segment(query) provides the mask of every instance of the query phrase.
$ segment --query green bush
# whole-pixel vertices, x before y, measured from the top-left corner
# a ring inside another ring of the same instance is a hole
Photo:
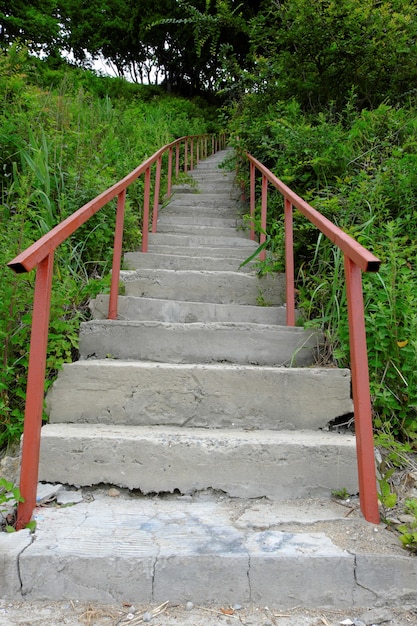
[[[372,111],[355,112],[355,97],[348,103],[342,114],[336,115],[332,108],[317,115],[307,115],[295,101],[263,105],[252,93],[236,109],[231,125],[237,151],[247,150],[264,163],[280,178],[333,222],[381,258],[382,264],[378,275],[363,275],[371,389],[376,427],[403,440],[417,440],[417,383],[415,369],[417,353],[417,283],[416,270],[417,214],[415,210],[417,194],[417,139],[416,110],[412,107],[397,108],[382,104]],[[299,213],[294,213],[294,228],[298,302],[305,323],[323,328],[328,339],[322,359],[344,366],[349,365],[349,344],[342,254]],[[270,192],[268,224],[272,260],[260,265],[261,271],[283,267],[283,203]],[[248,167],[241,168],[240,177],[248,184]]]

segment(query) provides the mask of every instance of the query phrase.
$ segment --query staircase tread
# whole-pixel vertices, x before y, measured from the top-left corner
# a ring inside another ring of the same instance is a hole
[[[249,329],[254,331],[293,334],[308,334],[312,336],[319,336],[320,332],[313,329],[306,329],[302,327],[291,327],[282,325],[278,325],[248,322],[167,322],[156,320],[120,320],[99,319],[97,320],[91,320],[80,323],[83,329],[89,326],[97,325],[110,327],[115,326],[144,327],[152,328],[157,327],[177,329],[184,329],[190,332],[199,328],[206,329],[210,332],[220,329],[233,329],[242,330]]]
[[[196,273],[202,276],[207,275],[212,276],[212,274],[227,277],[233,277],[237,276],[243,280],[255,280],[255,282],[259,281],[261,285],[263,278],[258,276],[255,271],[249,273],[245,273],[228,269],[222,270],[179,269],[161,268],[147,268],[143,267],[143,268],[123,270],[120,271],[120,275],[124,277],[130,277],[136,274],[145,276],[148,272],[151,275],[155,275],[160,272],[166,274],[179,275],[183,274],[187,275]],[[273,282],[272,281],[271,277],[268,282]],[[265,282],[268,281],[265,277]]]
[[[106,437],[112,439],[119,440],[124,437],[130,441],[137,439],[153,439],[160,440],[166,447],[171,442],[185,441],[189,442],[201,440],[224,445],[230,441],[232,445],[248,443],[255,445],[267,442],[279,445],[280,442],[289,445],[293,444],[301,447],[315,446],[326,446],[351,447],[355,445],[355,438],[353,434],[322,430],[314,431],[309,429],[289,430],[222,429],[215,429],[196,427],[189,428],[185,426],[181,427],[165,425],[133,425],[70,423],[51,423],[43,426],[43,437],[56,436],[64,436],[82,440],[88,437],[95,439]]]
[[[281,305],[271,305],[265,306],[246,304],[220,303],[204,301],[206,302],[187,300],[188,301],[178,300],[174,300],[167,298],[147,298],[143,296],[129,295],[124,295],[123,298],[140,301],[152,300],[153,302],[168,303],[175,303],[179,305],[193,305],[202,306],[209,305],[221,308],[231,308],[238,307],[248,311],[253,310],[281,311],[286,309],[285,304]],[[99,294],[99,297],[108,299],[108,294]]]
[[[95,358],[93,359],[85,359],[63,364],[63,369],[78,367],[89,367],[93,366],[99,368],[103,367],[132,368],[145,368],[152,367],[158,369],[177,369],[181,370],[188,369],[192,371],[197,370],[230,370],[261,371],[284,372],[288,375],[295,375],[307,372],[311,374],[315,373],[321,375],[325,372],[330,372],[334,375],[341,376],[345,376],[350,375],[350,370],[347,368],[326,367],[320,366],[306,368],[304,367],[292,367],[264,365],[224,363],[179,363],[161,362],[149,360],[139,360],[117,359],[106,358],[104,359]]]

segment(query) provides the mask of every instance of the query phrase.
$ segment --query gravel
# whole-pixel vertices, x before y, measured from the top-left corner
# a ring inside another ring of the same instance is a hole
[[[166,603],[160,607],[121,605],[104,606],[77,602],[6,602],[0,600],[0,626],[55,626],[59,624],[70,626],[133,626],[147,622],[155,626],[237,626],[241,624],[245,626],[367,626],[383,624],[387,626],[408,626],[417,624],[417,610],[381,608],[377,609],[356,608],[349,610],[304,610],[296,608],[289,610],[272,610],[267,607],[248,606],[237,609],[226,607],[194,607],[188,610],[185,606],[170,606]]]

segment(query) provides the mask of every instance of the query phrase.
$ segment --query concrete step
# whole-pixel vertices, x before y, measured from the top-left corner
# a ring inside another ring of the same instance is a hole
[[[217,239],[230,238],[228,237],[239,238],[249,240],[248,233],[242,229],[236,229],[236,225],[226,226],[207,225],[196,223],[192,224],[188,223],[167,223],[163,222],[158,222],[158,234],[167,233],[171,234],[178,233],[184,235],[191,235],[199,237],[211,237]]]
[[[184,256],[202,257],[221,258],[235,258],[242,262],[252,255],[253,251],[246,246],[244,247],[236,246],[227,249],[220,247],[205,246],[204,248],[191,246],[169,245],[161,245],[151,242],[149,246],[149,252],[160,254]]]
[[[231,173],[227,169],[223,167],[225,160],[223,157],[227,153],[222,152],[200,161],[199,163],[194,166],[194,168],[188,171],[188,175],[192,175],[197,172],[201,172],[205,171],[210,172],[215,172],[220,174],[227,173]]]
[[[142,321],[152,320],[156,321],[185,323],[200,322],[206,323],[217,322],[252,323],[274,325],[286,325],[286,306],[264,307],[247,305],[225,304],[171,300],[130,296],[120,296],[118,300],[118,319]],[[109,296],[105,294],[99,294],[96,298],[90,301],[89,305],[93,319],[107,319],[108,311]]]
[[[297,328],[245,323],[193,323],[183,324],[177,323],[126,321],[117,320],[96,320],[80,324],[80,358],[105,358],[147,360],[172,363],[202,363],[225,362],[240,364],[246,364],[280,366],[309,366],[314,363],[320,336],[314,331]]]
[[[190,215],[182,216],[175,214],[166,214],[162,209],[158,218],[158,230],[160,226],[175,225],[187,225],[209,226],[224,227],[237,228],[237,227],[241,228],[243,223],[241,219],[235,218],[219,218],[208,216],[203,214],[197,215]]]
[[[139,252],[126,253],[124,256],[124,264],[127,269],[132,270],[145,268],[150,269],[188,270],[205,271],[231,271],[248,272],[253,271],[253,261],[240,268],[241,263],[247,255],[245,250],[240,259],[236,258],[201,256],[193,256],[189,254],[182,255],[176,254],[161,254],[150,252],[145,253]],[[194,249],[187,248],[187,253]],[[200,251],[200,255],[204,251]]]
[[[226,169],[221,167],[222,162],[213,164],[208,161],[201,161],[194,169],[189,172],[189,177],[194,178],[200,176],[208,176],[212,175],[217,177],[219,180],[224,179],[233,181],[236,177],[236,172],[231,170]]]
[[[196,193],[199,194],[213,194],[224,195],[225,198],[229,198],[237,200],[241,197],[242,191],[236,186],[228,182],[217,182],[214,177],[212,181],[208,180],[198,182],[198,185]]]
[[[208,169],[204,170],[197,169],[193,170],[190,174],[190,178],[199,186],[202,184],[213,184],[215,183],[219,185],[226,186],[230,188],[236,187],[235,183],[236,177],[233,173],[228,172],[228,173],[223,172],[218,168],[216,169]]]
[[[258,304],[271,305],[282,305],[285,292],[285,279],[283,275],[267,275],[263,277],[259,277],[254,274],[242,272],[222,271],[146,269],[145,269],[138,270],[124,270],[120,272],[120,279],[125,287],[125,294],[131,296],[199,302],[212,302],[224,304],[231,304],[254,305]]]
[[[298,431],[250,431],[222,430],[160,426],[139,426],[92,424],[47,424],[42,428],[39,480],[43,481],[86,486],[107,483],[131,489],[138,489],[143,493],[174,493],[190,494],[207,489],[219,490],[232,497],[244,498],[265,497],[276,500],[329,496],[332,490],[344,488],[350,493],[358,493],[355,436],[330,432]]]
[[[199,219],[201,217],[207,217],[209,214],[211,218],[230,219],[242,219],[242,212],[239,208],[238,205],[230,207],[219,206],[215,207],[210,207],[209,211],[204,204],[200,205],[187,204],[185,203],[174,205],[176,204],[169,204],[161,210],[161,214],[176,217],[185,217],[183,218],[195,217]]]
[[[246,234],[240,231],[241,235],[232,234],[220,236],[221,235],[210,236],[208,227],[205,234],[190,234],[192,235],[173,233],[149,233],[149,246],[154,245],[166,245],[184,247],[219,247],[227,248],[238,247],[243,249],[247,249],[249,254],[257,248],[259,244],[247,238]]]
[[[210,213],[215,212],[220,209],[223,208],[235,209],[237,211],[241,210],[238,201],[235,197],[231,197],[231,193],[227,192],[228,193],[198,193],[194,194],[184,193],[186,194],[176,193],[171,200],[169,206],[174,207],[178,206],[185,207],[183,206],[201,207],[213,209]]]
[[[4,597],[14,601],[59,600],[113,604],[113,610],[128,602],[134,605],[159,606],[168,599],[171,605],[185,606],[190,600],[195,606],[204,606],[204,616],[184,613],[177,624],[213,624],[240,624],[240,610],[232,616],[220,615],[219,607],[248,606],[268,607],[241,622],[247,624],[269,624],[271,615],[274,623],[322,624],[318,613],[309,617],[280,617],[293,607],[328,607],[331,625],[339,624],[349,614],[352,618],[359,613],[368,624],[378,621],[364,617],[370,612],[359,607],[388,607],[388,616],[392,616],[392,607],[414,605],[417,562],[395,545],[396,537],[382,526],[376,527],[365,522],[358,513],[356,499],[347,508],[328,499],[277,503],[260,500],[239,500],[212,493],[203,493],[194,497],[173,495],[159,499],[121,491],[119,497],[112,497],[103,489],[82,490],[84,501],[69,507],[44,506],[36,510],[37,526],[34,537],[27,529],[13,534],[2,533],[1,551],[9,565],[2,589]],[[175,623],[163,614],[151,620],[156,624]]]
[[[230,151],[231,150],[226,150],[218,152],[214,155],[212,155],[205,159],[198,162],[188,173],[191,174],[197,171],[205,170],[210,171],[210,170],[217,171],[220,173],[229,171],[223,167],[224,163],[225,163],[225,159]]]
[[[206,183],[217,183],[223,185],[229,185],[229,187],[238,187],[235,183],[236,177],[235,173],[228,172],[224,172],[218,169],[216,170],[208,170],[208,169],[204,171],[202,170],[195,170],[190,173],[190,178],[194,181],[197,188]]]
[[[350,389],[350,371],[333,368],[279,368],[222,364],[176,364],[105,360],[86,360],[64,365],[47,396],[47,409],[50,423],[128,424],[141,426],[162,425],[192,428],[266,430],[323,429],[334,419],[353,411]]]

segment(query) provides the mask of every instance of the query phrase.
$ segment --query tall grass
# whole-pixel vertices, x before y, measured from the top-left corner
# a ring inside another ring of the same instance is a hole
[[[116,81],[122,97],[110,98],[106,85],[116,91],[113,83],[79,70],[51,71],[29,58],[24,50],[16,46],[0,59],[0,139],[4,161],[0,173],[0,279],[2,287],[0,308],[0,447],[18,438],[22,430],[34,275],[16,276],[5,266],[16,254],[94,197],[119,180],[164,144],[179,136],[207,132],[206,110],[190,102],[143,89],[127,88],[123,82]],[[113,245],[114,203],[110,203],[84,225],[57,250],[56,257],[47,364],[47,387],[60,366],[77,355],[79,321],[88,315],[87,300],[101,290],[106,289]],[[134,250],[140,243],[143,182],[139,181],[129,189],[126,206],[124,250]]]

